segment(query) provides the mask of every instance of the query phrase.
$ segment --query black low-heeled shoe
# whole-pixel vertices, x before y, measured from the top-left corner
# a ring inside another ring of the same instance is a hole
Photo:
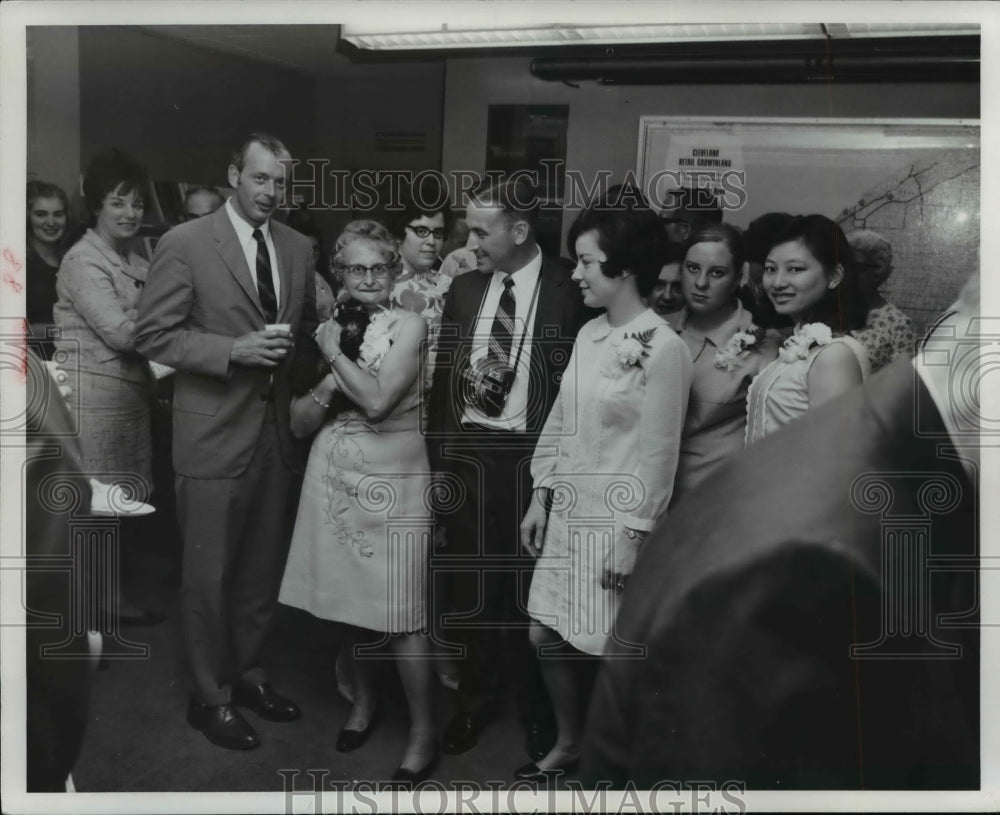
[[[372,712],[367,725],[363,730],[357,730],[345,728],[341,730],[336,743],[336,750],[342,753],[351,752],[361,747],[366,742],[380,719],[381,713],[381,705],[376,705]]]
[[[430,760],[421,768],[417,770],[410,770],[400,766],[392,776],[391,782],[405,787],[413,787],[427,779],[435,769],[440,759],[441,753],[436,748],[434,753]]]
[[[547,782],[555,779],[562,775],[572,773],[578,768],[579,763],[579,759],[574,759],[559,767],[543,770],[534,762],[529,763],[517,769],[514,774],[515,778],[519,780],[538,783]]]

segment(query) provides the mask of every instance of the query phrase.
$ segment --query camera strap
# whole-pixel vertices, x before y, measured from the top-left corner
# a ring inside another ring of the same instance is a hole
[[[516,378],[518,366],[526,336],[529,330],[529,325],[532,321],[533,312],[540,287],[542,272],[540,267],[533,291],[532,297],[530,302],[521,336],[519,341],[516,355],[512,367]]]

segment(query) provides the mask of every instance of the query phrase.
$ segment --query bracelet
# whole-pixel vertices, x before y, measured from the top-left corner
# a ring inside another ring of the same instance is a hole
[[[313,401],[325,409],[329,409],[330,404],[322,401],[317,397],[312,388],[310,388],[309,393]]]
[[[338,352],[332,357],[328,357],[324,356],[325,360],[332,370],[335,362],[344,353],[339,349]]]

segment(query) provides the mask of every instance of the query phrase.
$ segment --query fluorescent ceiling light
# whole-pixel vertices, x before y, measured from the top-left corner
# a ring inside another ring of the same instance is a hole
[[[776,24],[666,24],[618,26],[554,25],[535,27],[452,30],[445,24],[438,26],[395,28],[389,23],[378,30],[343,24],[341,37],[359,49],[382,50],[458,49],[601,44],[637,44],[708,41],[758,41],[823,39],[827,37],[842,39],[881,37],[979,35],[979,26],[975,24],[830,24],[808,23]]]

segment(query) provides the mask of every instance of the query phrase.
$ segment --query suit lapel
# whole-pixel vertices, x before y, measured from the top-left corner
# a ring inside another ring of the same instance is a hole
[[[543,326],[548,325],[562,325],[562,311],[565,300],[560,295],[564,280],[557,275],[553,273],[548,259],[543,257],[542,267],[540,271],[541,281],[532,332],[532,338],[543,336]]]
[[[470,338],[474,337],[484,295],[493,277],[493,273],[485,274],[475,271],[476,277],[470,279],[474,281],[470,286],[465,305],[466,312],[463,316],[460,336]]]
[[[264,313],[260,303],[259,296],[255,285],[242,248],[223,206],[213,215],[214,221],[214,234],[217,251],[230,272],[263,317]]]

